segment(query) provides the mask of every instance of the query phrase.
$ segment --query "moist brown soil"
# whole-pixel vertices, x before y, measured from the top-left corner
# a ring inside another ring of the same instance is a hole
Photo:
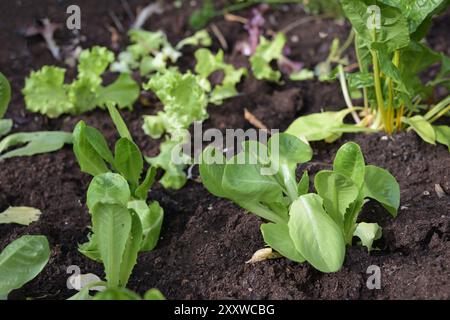
[[[348,248],[344,266],[340,272],[324,275],[309,266],[280,259],[253,264],[245,264],[255,251],[265,247],[259,229],[262,221],[228,201],[211,196],[197,181],[191,179],[183,190],[169,191],[156,184],[149,197],[159,201],[165,210],[165,219],[158,247],[153,252],[141,254],[128,287],[141,293],[155,286],[171,299],[450,299],[450,155],[444,147],[428,145],[410,132],[387,138],[381,134],[346,136],[334,144],[314,143],[315,155],[313,161],[298,170],[308,169],[312,174],[329,166],[339,145],[351,139],[360,144],[368,162],[387,169],[397,177],[401,187],[402,207],[397,218],[393,219],[380,206],[370,203],[365,206],[362,219],[379,223],[383,228],[383,238],[375,244],[381,250],[370,253],[358,245]],[[77,252],[77,245],[87,240],[90,220],[85,204],[85,194],[90,177],[81,173],[69,146],[58,152],[31,157],[10,159],[0,164],[0,212],[10,206],[33,206],[43,211],[41,219],[30,226],[0,225],[0,249],[23,234],[42,234],[48,237],[52,250],[51,259],[42,273],[33,281],[9,296],[14,299],[64,299],[75,293],[66,288],[67,266],[78,265],[84,273],[92,272],[102,276],[102,266],[89,260]],[[6,117],[15,120],[14,132],[41,130],[71,130],[81,118],[114,140],[116,134],[107,114],[100,110],[77,117],[68,116],[53,120],[26,111],[20,91],[29,72],[46,64],[57,64],[40,39],[24,39],[19,31],[38,18],[50,17],[52,21],[64,23],[66,6],[75,3],[81,5],[83,48],[97,44],[112,47],[108,26],[113,24],[108,12],[114,12],[126,29],[131,21],[120,1],[9,1],[0,2],[0,69],[11,80],[14,92],[13,100]],[[336,110],[344,105],[338,86],[314,81],[276,85],[261,82],[249,77],[240,86],[241,95],[209,110],[210,119],[205,122],[205,128],[250,128],[243,115],[245,107],[269,127],[284,130],[297,116],[323,110]],[[311,68],[326,58],[331,41],[335,37],[345,38],[349,29],[347,24],[329,19],[312,21],[293,30],[289,35],[294,58],[303,62]],[[148,20],[146,28],[150,30],[163,29],[174,42],[191,33],[186,20],[193,8],[186,4],[179,10],[167,2],[165,14]],[[146,155],[157,155],[159,142],[144,135],[141,129],[141,115],[155,113],[162,105],[150,96],[151,107],[138,105],[133,112],[124,112],[124,116],[138,143]],[[214,22],[228,42],[227,59],[237,65],[247,65],[246,60],[231,50],[235,42],[246,37],[241,25],[218,18]],[[285,6],[270,12],[270,28],[276,31],[306,15],[296,6]],[[449,54],[448,34],[450,13],[436,19],[429,41],[433,47]],[[380,290],[367,290],[367,268],[371,265],[380,266],[382,274]],[[67,44],[78,36],[62,28],[56,35],[58,43]],[[187,52],[181,62],[184,69],[193,66],[192,52]],[[132,11],[144,6],[148,1],[129,1]],[[448,194],[440,199],[435,191],[436,183]],[[116,47],[121,49],[127,42],[124,34]],[[248,16],[249,11],[242,11],[239,15]],[[220,48],[217,40],[213,48]]]

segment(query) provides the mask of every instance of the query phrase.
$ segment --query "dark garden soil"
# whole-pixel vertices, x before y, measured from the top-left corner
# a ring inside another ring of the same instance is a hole
[[[308,266],[281,259],[245,265],[255,251],[265,247],[259,229],[262,221],[228,201],[211,196],[197,181],[191,179],[183,190],[169,191],[156,184],[149,197],[159,201],[165,210],[165,219],[159,245],[152,253],[141,254],[130,283],[129,288],[141,292],[157,287],[170,299],[385,299],[450,298],[450,156],[445,147],[428,145],[410,132],[388,138],[381,134],[348,136],[333,144],[313,143],[315,154],[313,162],[302,168],[314,173],[329,166],[339,145],[352,139],[361,145],[367,162],[390,170],[400,182],[402,201],[398,217],[394,219],[372,202],[365,207],[363,216],[366,221],[377,222],[383,227],[383,238],[375,244],[381,249],[370,254],[363,248],[355,246],[348,249],[343,270],[333,274],[322,274]],[[91,177],[81,173],[69,146],[58,152],[26,158],[16,158],[0,163],[0,212],[10,206],[32,206],[42,210],[41,220],[29,226],[0,225],[0,249],[23,234],[42,234],[48,237],[53,251],[49,264],[37,278],[23,288],[11,294],[10,298],[63,299],[75,293],[66,288],[67,266],[79,265],[83,273],[92,272],[102,276],[102,267],[78,253],[77,245],[86,241],[89,230],[90,217],[84,204],[86,189]],[[20,30],[39,18],[49,17],[52,21],[64,23],[68,4],[79,3],[82,11],[82,47],[89,47],[96,44],[112,47],[108,26],[113,24],[109,13],[113,12],[127,29],[131,21],[120,1],[62,1],[2,0],[0,4],[0,69],[12,82],[14,97],[6,117],[15,120],[14,132],[42,130],[71,130],[81,118],[113,138],[117,136],[107,113],[100,110],[78,117],[68,116],[53,120],[26,111],[20,91],[29,72],[46,64],[57,64],[39,38],[24,39],[20,34]],[[278,86],[247,78],[240,86],[241,96],[230,100],[220,107],[209,107],[210,119],[205,122],[205,127],[228,128],[251,128],[243,116],[245,107],[269,127],[284,130],[298,115],[341,108],[344,104],[338,85],[315,82],[288,83]],[[326,58],[333,37],[345,38],[349,29],[346,24],[330,19],[316,20],[293,29],[289,34],[294,59],[303,61],[310,69]],[[186,20],[193,8],[186,4],[181,9],[174,9],[167,1],[165,14],[149,18],[145,28],[150,30],[163,29],[174,42],[191,33]],[[136,140],[146,155],[157,155],[159,142],[146,136],[141,129],[141,115],[156,113],[161,106],[154,97],[150,97],[150,106],[137,106],[133,112],[123,112]],[[228,42],[227,58],[237,65],[246,65],[246,59],[235,54],[232,49],[236,41],[246,36],[240,24],[217,18],[214,22]],[[435,21],[430,42],[434,48],[449,53],[450,12]],[[290,6],[269,13],[271,28],[276,31],[306,15],[298,7]],[[380,266],[382,274],[381,290],[368,290],[366,269],[371,265]],[[63,28],[55,35],[59,44],[68,44],[78,36]],[[193,67],[192,52],[186,52],[182,62],[183,68]],[[129,1],[132,12],[149,1]],[[435,191],[436,183],[448,194],[440,199]],[[123,33],[117,50],[126,45],[126,37]],[[238,14],[248,16],[249,10]],[[217,40],[213,48],[220,48]]]

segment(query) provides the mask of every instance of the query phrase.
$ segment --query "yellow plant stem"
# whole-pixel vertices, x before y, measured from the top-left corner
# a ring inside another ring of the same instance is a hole
[[[403,103],[400,108],[397,112],[396,121],[396,129],[397,131],[401,131],[402,127],[402,118],[404,114],[405,107]]]
[[[441,117],[445,115],[448,112],[450,112],[450,106],[449,104],[446,108],[441,111],[431,119],[428,121],[431,123],[435,122],[437,120]]]
[[[388,82],[388,108],[386,118],[386,125],[385,123],[386,129],[388,134],[392,134],[394,130],[394,116],[395,112],[394,103],[394,90],[393,79],[389,77]],[[393,61],[394,66],[398,68],[400,63],[400,53],[397,49],[394,54]]]
[[[377,101],[378,111],[381,117],[382,122],[385,128],[386,128],[386,117],[384,103],[380,73],[380,68],[378,58],[376,51],[371,51],[373,67],[374,79],[376,98]]]

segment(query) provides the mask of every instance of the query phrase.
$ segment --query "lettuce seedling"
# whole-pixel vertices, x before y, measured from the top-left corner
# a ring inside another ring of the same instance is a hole
[[[38,71],[32,72],[25,82],[25,86],[22,92],[24,95],[27,109],[33,112],[38,112],[52,118],[56,118],[63,114],[80,114],[92,110],[97,107],[105,108],[107,104],[115,104],[122,108],[132,108],[132,106],[139,96],[139,87],[129,74],[122,74],[111,84],[107,86],[102,85],[102,76],[107,68],[114,60],[114,53],[102,47],[94,47],[91,49],[82,51],[79,58],[78,71],[78,75],[76,80],[69,84],[64,83],[66,70],[62,68],[51,66],[45,66]]]
[[[354,44],[359,70],[355,72],[346,74],[342,65],[338,65],[333,76],[339,78],[346,103],[357,125],[347,125],[341,121],[330,130],[329,126],[322,127],[322,123],[327,121],[329,114],[311,115],[297,119],[287,131],[294,135],[307,137],[310,131],[322,131],[322,138],[332,142],[344,133],[370,130],[385,131],[388,135],[408,129],[413,130],[425,141],[431,144],[442,143],[450,147],[450,137],[446,134],[450,130],[448,126],[436,126],[432,124],[450,112],[450,95],[437,104],[431,104],[433,93],[439,85],[449,89],[450,61],[444,54],[433,51],[422,40],[426,35],[430,27],[432,17],[448,8],[448,1],[442,0],[425,2],[421,4],[398,0],[381,0],[374,7],[372,1],[360,0],[342,0],[341,4],[345,15],[352,24],[354,36]],[[437,63],[441,63],[441,70],[434,79],[425,83],[421,78],[421,74]],[[360,116],[356,114],[351,97],[357,91],[365,102]]]
[[[168,40],[166,34],[161,31],[153,32],[136,29],[131,29],[128,34],[130,38],[131,44],[125,51],[119,54],[117,62],[114,62],[111,66],[112,71],[123,73],[131,73],[135,70],[139,70],[141,76],[148,77],[156,73],[163,73],[168,69],[170,64],[176,63],[182,54],[180,50],[187,46],[211,46],[212,40],[206,30],[200,30],[193,35],[182,40],[174,48]]]
[[[44,268],[48,262],[50,255],[50,251],[49,244],[46,237],[42,236],[36,236],[26,235],[10,243],[0,254],[0,300],[6,300],[10,292],[21,287],[36,277]]]
[[[366,166],[359,146],[354,143],[348,143],[342,146],[337,153],[332,171],[321,171],[316,175],[314,183],[317,193],[309,193],[309,177],[306,171],[298,182],[295,173],[298,164],[308,162],[312,157],[312,150],[308,145],[291,135],[285,133],[275,135],[269,140],[268,147],[253,141],[244,143],[243,152],[226,161],[218,150],[210,147],[204,150],[200,172],[203,184],[214,195],[232,200],[245,209],[269,221],[260,227],[266,243],[275,250],[289,259],[301,263],[306,261],[321,272],[337,272],[342,266],[345,255],[345,247],[352,244],[353,235],[359,237],[364,245],[371,251],[373,242],[381,236],[381,229],[377,224],[357,223],[358,216],[367,198],[373,199],[379,202],[395,217],[400,203],[399,185],[393,176],[385,170],[374,166]],[[239,165],[238,159],[245,159],[245,163]]]
[[[130,73],[134,70],[139,70],[142,77],[143,76],[147,76],[156,72],[162,72],[167,69],[168,62],[175,63],[182,54],[175,49],[174,49],[168,40],[166,35],[161,31],[153,32],[136,29],[131,29],[128,34],[130,38],[131,44],[125,51],[119,54],[118,61],[112,64],[111,69],[112,71],[124,73]]]
[[[235,69],[233,65],[224,62],[224,52],[221,50],[215,55],[208,49],[203,48],[196,51],[195,55],[197,62],[195,69],[195,71],[199,76],[203,78],[207,86],[208,91],[212,91],[209,95],[209,102],[220,106],[224,100],[239,95],[236,86],[241,80],[243,76],[247,75],[247,70],[244,68]],[[223,78],[222,83],[217,85],[211,90],[211,85],[208,79],[208,77],[217,71],[223,71]]]
[[[87,205],[92,218],[92,233],[89,237],[89,242],[84,244],[79,247],[80,252],[90,258],[103,264],[107,281],[90,283],[71,299],[82,300],[91,299],[89,292],[90,288],[104,286],[107,290],[98,294],[98,299],[113,299],[114,295],[110,296],[107,292],[119,294],[115,299],[129,291],[125,289],[133,269],[137,262],[138,253],[153,250],[158,240],[162,222],[163,212],[158,203],[154,201],[149,207],[144,200],[136,200],[131,192],[129,183],[122,175],[110,172],[94,176],[87,193]],[[125,296],[123,299],[130,299]]]
[[[80,121],[74,129],[74,152],[79,163],[82,171],[94,176],[89,186],[87,194],[87,206],[92,218],[92,232],[87,243],[80,245],[79,251],[90,258],[103,263],[107,280],[105,286],[109,289],[124,289],[136,263],[138,253],[153,250],[158,241],[163,219],[163,210],[157,201],[147,204],[146,200],[150,189],[153,184],[156,172],[154,167],[149,168],[145,177],[141,180],[144,168],[142,154],[136,144],[132,141],[131,136],[123,120],[115,107],[109,104],[110,114],[121,137],[116,143],[114,154],[110,150],[106,140],[100,132]],[[77,295],[74,299],[83,297],[89,294],[89,289]]]
[[[11,134],[0,141],[0,161],[13,157],[26,156],[30,156],[55,151],[60,149],[66,144],[72,143],[72,137],[70,133],[59,131],[49,132],[45,131],[43,132],[19,133]],[[11,88],[8,80],[0,72],[0,137],[7,134],[11,131],[13,125],[13,121],[9,119],[1,119],[6,112],[11,98]],[[17,147],[15,150],[9,150],[15,147]]]
[[[273,70],[270,64],[272,61],[281,59],[286,42],[286,36],[282,33],[278,33],[272,41],[269,40],[262,36],[260,38],[260,42],[254,54],[250,59],[251,64],[253,73],[256,79],[261,80],[266,80],[274,82],[280,82],[281,76],[281,72],[277,70]]]
[[[279,69],[289,76],[291,80],[298,81],[311,78],[311,73],[309,70],[303,69],[303,63],[295,62],[287,58],[285,54],[286,48],[286,37],[284,33],[278,33],[272,41],[269,40],[262,36],[260,37],[258,46],[250,59],[253,73],[256,79],[261,80],[266,80],[279,83],[281,80],[281,72],[272,68],[271,64],[274,60],[277,62]]]
[[[189,72],[182,74],[176,70],[170,69],[164,73],[153,76],[148,83],[144,85],[144,89],[152,90],[164,105],[164,110],[155,115],[149,116],[144,116],[144,123],[143,128],[145,132],[153,138],[160,138],[163,134],[167,134],[166,139],[160,146],[161,150],[159,156],[145,159],[155,167],[164,169],[165,173],[161,181],[165,188],[179,189],[185,184],[187,179],[183,169],[185,165],[176,165],[171,160],[172,149],[184,141],[186,132],[190,125],[196,121],[203,121],[208,117],[207,108],[208,103],[207,84],[202,77],[193,74]]]
[[[82,120],[78,123],[73,132],[74,152],[82,171],[94,176],[89,188],[87,199],[87,204],[91,214],[98,202],[108,205],[114,204],[119,213],[118,205],[123,205],[122,212],[133,210],[140,218],[140,224],[143,241],[139,248],[140,250],[149,251],[155,247],[158,240],[163,218],[163,210],[156,201],[147,206],[146,200],[148,193],[154,182],[156,171],[154,167],[150,167],[142,180],[144,166],[141,152],[136,144],[132,140],[128,130],[116,108],[109,106],[110,113],[121,137],[116,143],[114,155],[110,150],[106,140],[98,130],[86,125]],[[91,237],[89,242],[81,246],[80,250],[87,256],[96,260],[100,259],[96,234],[94,227],[94,233]]]

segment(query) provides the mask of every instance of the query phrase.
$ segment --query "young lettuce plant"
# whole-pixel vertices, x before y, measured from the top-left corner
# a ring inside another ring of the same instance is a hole
[[[208,47],[212,44],[212,40],[206,30],[200,30],[193,35],[180,41],[174,48],[168,40],[166,34],[161,31],[153,32],[136,29],[131,29],[128,34],[130,38],[131,44],[125,51],[119,54],[118,61],[111,64],[111,70],[115,72],[126,73],[131,73],[135,70],[139,70],[141,76],[148,77],[156,73],[163,73],[168,69],[170,64],[176,63],[182,54],[180,50],[187,46],[204,46]]]
[[[11,134],[0,141],[0,161],[13,157],[26,156],[30,156],[59,150],[66,144],[72,143],[72,138],[70,133],[60,131],[50,132],[46,132],[19,133]],[[0,73],[0,138],[10,132],[14,122],[10,119],[1,119],[6,112],[11,98],[11,88],[9,82],[4,75]],[[10,148],[16,148],[7,152]]]
[[[48,262],[50,255],[50,251],[49,244],[46,237],[40,236],[25,235],[9,244],[0,254],[0,300],[6,300],[10,292],[21,287],[36,277],[44,268]]]
[[[79,58],[78,71],[78,75],[76,80],[69,84],[64,83],[66,69],[52,66],[45,66],[38,71],[32,72],[25,82],[25,86],[22,91],[24,95],[27,109],[33,112],[38,112],[52,118],[56,118],[63,114],[80,114],[94,109],[97,107],[105,108],[107,104],[115,104],[122,108],[132,108],[132,106],[139,96],[139,87],[129,74],[123,73],[119,75],[115,82],[107,86],[102,85],[102,75],[110,64],[114,61],[114,53],[103,47],[94,47],[91,49],[82,51]]]
[[[301,63],[292,61],[285,56],[286,44],[286,36],[282,33],[278,33],[272,41],[269,40],[262,36],[260,37],[258,46],[250,59],[253,73],[256,79],[261,80],[265,80],[273,82],[280,83],[282,74],[279,70],[274,70],[271,65],[273,61],[277,62],[279,69],[289,76],[291,80],[296,81],[311,79],[315,74],[311,71],[303,68],[303,64]]]
[[[317,194],[309,193],[309,177],[306,171],[298,182],[295,173],[298,164],[309,162],[312,157],[312,150],[308,145],[291,135],[285,133],[275,135],[269,140],[268,147],[253,141],[245,143],[241,153],[226,161],[217,149],[209,147],[204,151],[200,171],[203,184],[214,195],[232,200],[245,209],[270,222],[261,226],[261,230],[266,243],[276,251],[291,260],[302,263],[306,261],[321,272],[337,272],[342,266],[345,255],[345,247],[352,244],[353,235],[359,237],[364,245],[371,251],[373,241],[381,237],[381,228],[375,224],[357,223],[357,218],[367,198],[378,200],[394,217],[398,210],[400,198],[399,186],[394,177],[385,170],[374,166],[366,166],[359,146],[353,143],[347,143],[337,152],[333,170],[319,172],[314,180]]]
[[[239,94],[235,86],[241,81],[242,77],[247,75],[247,70],[244,68],[235,69],[233,65],[224,62],[224,52],[221,50],[215,55],[208,49],[203,48],[196,50],[195,55],[197,62],[195,69],[195,71],[199,76],[203,78],[207,88],[207,91],[210,92],[208,101],[216,105],[221,105],[225,99],[231,98]],[[218,71],[222,71],[224,75],[223,78],[222,83],[217,85],[212,89],[208,77]]]
[[[156,168],[162,168],[165,172],[160,182],[166,188],[178,189],[184,186],[187,180],[186,174],[184,172],[185,165],[181,164],[174,164],[172,160],[172,152],[175,147],[184,141],[186,135],[186,131],[193,122],[205,120],[208,116],[207,110],[208,100],[207,90],[205,89],[206,83],[203,78],[189,72],[182,74],[173,68],[164,73],[154,75],[147,84],[143,85],[145,90],[152,90],[164,105],[164,111],[158,112],[157,115],[144,116],[144,123],[143,128],[146,133],[155,139],[161,138],[166,133],[166,140],[160,145],[160,154],[156,157],[145,159]]]
[[[422,5],[412,4],[399,0],[380,0],[374,8],[373,1],[359,0],[342,0],[341,4],[345,15],[352,24],[355,35],[354,44],[359,68],[358,72],[346,74],[340,64],[335,72],[340,81],[347,106],[355,119],[356,125],[346,125],[339,116],[338,123],[334,122],[328,113],[298,118],[287,131],[298,136],[304,136],[310,141],[323,139],[333,141],[345,132],[355,132],[369,130],[384,131],[389,134],[406,130],[413,130],[425,141],[431,144],[442,143],[450,147],[450,127],[433,125],[436,121],[450,112],[450,96],[433,106],[427,104],[437,86],[449,87],[449,58],[430,49],[422,41],[429,29],[432,17],[448,6],[448,0],[430,1]],[[421,73],[440,61],[442,65],[441,70],[434,80],[424,84],[420,77]],[[360,120],[353,106],[351,95],[355,90],[361,91],[364,102]],[[307,135],[312,131],[317,131],[322,134],[311,138]]]
[[[98,130],[86,125],[82,120],[78,123],[73,132],[74,152],[82,171],[95,177],[89,187],[87,202],[88,208],[92,211],[98,202],[107,204],[124,205],[137,212],[141,220],[145,240],[141,248],[142,250],[149,251],[155,247],[158,240],[163,218],[163,210],[156,200],[148,206],[146,202],[148,193],[154,182],[156,171],[154,167],[150,167],[142,180],[144,166],[142,154],[138,147],[133,141],[129,132],[124,122],[116,108],[110,104],[109,111],[121,138],[116,142],[114,155],[110,150],[106,140]],[[90,242],[80,247],[81,251],[95,260],[98,255],[94,232]]]
[[[136,263],[138,253],[153,250],[158,241],[163,219],[163,210],[157,201],[147,204],[146,199],[155,177],[155,168],[149,168],[145,177],[141,182],[144,167],[142,153],[133,141],[124,122],[116,108],[111,105],[107,107],[121,137],[116,143],[114,155],[110,150],[106,140],[100,132],[80,121],[74,129],[74,152],[79,163],[82,171],[94,176],[87,193],[87,205],[92,218],[92,232],[88,242],[79,247],[80,252],[92,259],[103,263],[107,281],[105,286],[109,289],[124,289]],[[85,297],[91,287],[97,284],[92,284],[83,291],[78,297]]]

